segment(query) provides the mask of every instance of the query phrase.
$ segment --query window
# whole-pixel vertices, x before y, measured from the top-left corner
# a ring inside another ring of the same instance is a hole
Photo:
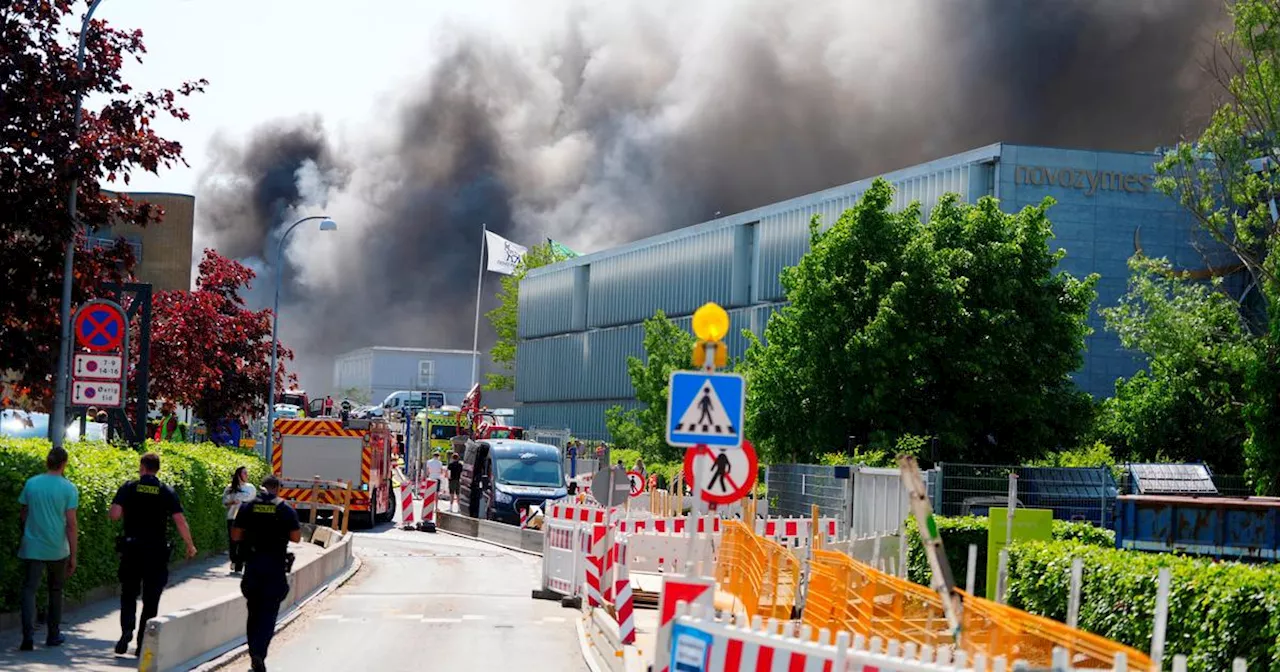
[[[435,379],[434,364],[434,360],[420,360],[418,364],[418,378],[417,387],[430,387],[434,386]]]

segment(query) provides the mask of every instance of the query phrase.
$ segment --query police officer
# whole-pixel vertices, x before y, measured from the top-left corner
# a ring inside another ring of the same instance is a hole
[[[297,513],[277,495],[280,484],[276,477],[270,475],[262,482],[262,488],[257,498],[242,505],[236,517],[231,538],[241,543],[242,552],[248,554],[240,590],[246,599],[248,612],[246,634],[253,672],[264,672],[268,648],[273,636],[280,605],[288,591],[287,574],[291,563],[287,551],[289,541],[298,542],[302,539]]]
[[[114,648],[117,654],[125,654],[136,627],[138,635],[135,655],[139,654],[146,622],[157,615],[159,601],[168,579],[168,564],[171,554],[167,531],[168,520],[172,519],[186,546],[186,557],[191,558],[197,554],[180,501],[173,489],[159,480],[160,458],[155,452],[141,456],[138,480],[127,482],[117,491],[109,511],[111,521],[123,520],[123,533],[117,542],[119,561],[118,577],[121,585],[121,637]],[[140,593],[143,603],[140,621],[135,620],[136,603]]]

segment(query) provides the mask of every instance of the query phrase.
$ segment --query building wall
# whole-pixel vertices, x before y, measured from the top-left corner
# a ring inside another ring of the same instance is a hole
[[[195,198],[191,195],[168,193],[142,192],[123,192],[135,201],[147,202],[161,207],[164,213],[160,221],[145,227],[124,223],[96,233],[95,238],[106,240],[124,238],[132,245],[139,262],[134,269],[138,282],[150,283],[155,291],[189,290],[191,286]]]
[[[335,359],[333,392],[338,393],[354,387],[369,395],[371,403],[377,404],[396,391],[407,390],[422,391],[435,390],[444,391],[450,404],[458,404],[471,388],[472,354],[466,351],[404,348],[370,347],[343,354]]]
[[[731,356],[741,356],[748,343],[739,333],[744,328],[761,337],[769,315],[782,306],[785,297],[779,278],[782,269],[796,264],[808,248],[810,219],[817,214],[827,226],[853,205],[873,181],[866,179],[531,271],[521,285],[517,383],[518,421],[523,424],[570,428],[582,438],[605,438],[603,410],[613,405],[634,406],[634,392],[626,374],[627,356],[643,356],[643,321],[660,308],[687,330],[691,313],[705,301],[715,301],[729,309],[734,332],[727,341]],[[1013,212],[1051,196],[1058,202],[1049,212],[1056,236],[1052,244],[1067,251],[1059,267],[1079,277],[1099,272],[1098,299],[1089,317],[1094,333],[1087,338],[1084,367],[1073,376],[1081,388],[1100,398],[1112,394],[1116,378],[1131,376],[1142,364],[1133,354],[1123,351],[1116,336],[1105,331],[1098,309],[1116,304],[1125,289],[1137,232],[1146,255],[1167,256],[1180,268],[1203,268],[1201,255],[1193,241],[1195,226],[1177,204],[1153,189],[1155,154],[1098,152],[996,144],[883,175],[896,187],[895,210],[918,200],[926,217],[941,195],[954,191],[971,203],[988,194],[1000,197],[1003,210]]]

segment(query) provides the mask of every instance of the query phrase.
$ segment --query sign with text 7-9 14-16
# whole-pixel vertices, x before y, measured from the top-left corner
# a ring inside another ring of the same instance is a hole
[[[740,448],[743,440],[743,420],[745,413],[745,380],[738,374],[701,371],[677,371],[672,373],[670,380],[667,419],[667,440],[670,445],[688,447],[702,445],[721,448]]]

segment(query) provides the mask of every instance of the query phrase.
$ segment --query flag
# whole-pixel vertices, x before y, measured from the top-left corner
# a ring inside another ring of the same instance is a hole
[[[498,235],[485,230],[488,259],[487,270],[509,275],[515,274],[516,269],[528,249],[516,244]]]
[[[581,255],[560,243],[548,238],[547,240],[552,252],[559,256],[570,258],[581,256]]]

